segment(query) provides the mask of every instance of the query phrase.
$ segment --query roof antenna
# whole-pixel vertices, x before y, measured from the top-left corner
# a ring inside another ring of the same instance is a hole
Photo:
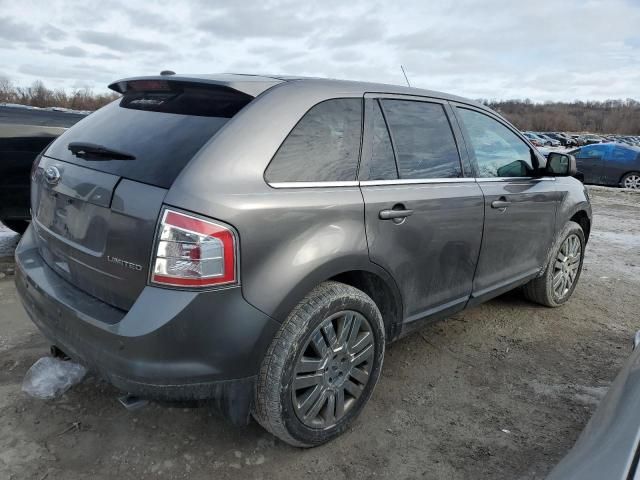
[[[406,82],[408,86],[408,87],[412,87],[411,86],[406,73],[404,67],[401,65],[400,65],[402,72],[405,78]]]

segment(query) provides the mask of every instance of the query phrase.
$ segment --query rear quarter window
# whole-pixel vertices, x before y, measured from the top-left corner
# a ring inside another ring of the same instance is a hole
[[[355,181],[358,164],[362,126],[362,98],[342,98],[324,101],[314,106],[305,114],[289,134],[273,158],[265,172],[265,178],[268,183],[301,182],[322,182]]]

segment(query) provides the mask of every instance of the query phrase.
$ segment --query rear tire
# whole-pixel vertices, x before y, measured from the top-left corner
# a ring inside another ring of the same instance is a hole
[[[25,232],[29,225],[29,222],[26,220],[0,220],[0,222],[13,231],[22,235]]]
[[[582,270],[585,246],[585,237],[582,228],[575,222],[569,221],[557,239],[547,266],[543,275],[532,280],[523,287],[525,297],[531,301],[550,307],[557,307],[565,303],[571,296],[578,282]]]
[[[375,303],[362,291],[341,283],[330,281],[321,284],[309,293],[290,313],[273,340],[264,359],[257,381],[254,417],[265,429],[288,444],[299,447],[313,447],[329,441],[344,432],[360,414],[371,395],[380,375],[385,347],[385,332],[382,317]]]
[[[629,172],[623,176],[619,185],[623,188],[638,190],[640,189],[640,172]]]

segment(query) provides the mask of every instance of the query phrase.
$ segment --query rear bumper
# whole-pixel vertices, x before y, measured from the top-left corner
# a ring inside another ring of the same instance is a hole
[[[147,286],[128,312],[117,309],[83,292],[55,273],[38,254],[33,232],[29,227],[16,250],[16,282],[18,293],[29,316],[47,338],[71,357],[88,366],[121,390],[141,397],[171,400],[195,400],[210,399],[234,422],[240,423],[248,419],[256,376],[267,348],[279,327],[279,323],[256,309],[244,300],[239,287],[209,292],[188,292]]]

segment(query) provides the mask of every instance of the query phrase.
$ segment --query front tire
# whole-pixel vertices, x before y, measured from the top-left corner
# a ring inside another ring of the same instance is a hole
[[[577,222],[569,221],[559,236],[547,266],[543,275],[530,281],[523,289],[526,297],[532,301],[550,307],[557,307],[567,302],[576,288],[582,269],[586,242],[583,230]]]
[[[385,333],[382,317],[375,303],[362,291],[341,283],[330,281],[321,284],[308,294],[294,309],[283,323],[267,351],[257,380],[254,417],[268,431],[288,444],[299,447],[312,447],[326,442],[343,433],[360,414],[371,395],[380,375],[385,347]]]

